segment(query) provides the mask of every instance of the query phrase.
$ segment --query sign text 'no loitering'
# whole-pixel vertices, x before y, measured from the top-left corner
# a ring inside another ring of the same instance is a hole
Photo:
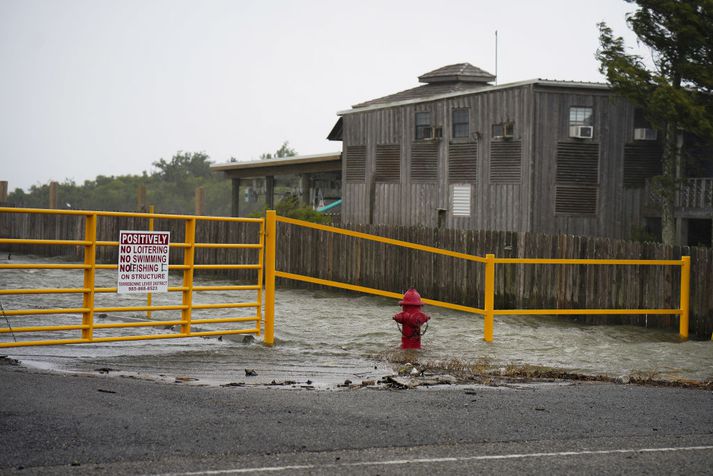
[[[169,255],[170,232],[162,231],[131,231],[121,230],[119,240],[118,283],[118,293],[168,292],[168,277]]]

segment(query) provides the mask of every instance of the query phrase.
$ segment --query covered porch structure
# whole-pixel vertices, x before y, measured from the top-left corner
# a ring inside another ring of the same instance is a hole
[[[342,169],[341,152],[295,156],[287,158],[261,160],[246,162],[231,162],[212,165],[210,170],[223,172],[232,182],[231,216],[245,216],[263,207],[274,210],[276,199],[290,193],[298,196],[301,202],[314,208],[326,205],[331,201],[341,198],[341,175]]]

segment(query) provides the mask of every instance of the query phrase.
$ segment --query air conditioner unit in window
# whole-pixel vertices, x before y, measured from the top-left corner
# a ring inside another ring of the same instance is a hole
[[[634,128],[634,140],[641,141],[653,141],[657,140],[657,132],[655,129],[645,128]]]
[[[570,126],[570,137],[578,138],[589,139],[593,138],[593,126]]]
[[[513,139],[514,135],[514,124],[510,122],[511,123],[505,123],[503,129],[503,133],[502,138],[506,140],[510,140]]]
[[[428,128],[424,128],[421,133],[417,140],[429,140],[433,141],[433,140],[437,141],[442,139],[443,132],[441,127],[430,127]]]
[[[511,123],[502,123],[493,125],[493,139],[506,140],[510,140],[514,138],[514,124],[510,122]]]
[[[422,140],[426,140],[433,139],[434,137],[434,128],[430,127],[423,129],[418,139]]]

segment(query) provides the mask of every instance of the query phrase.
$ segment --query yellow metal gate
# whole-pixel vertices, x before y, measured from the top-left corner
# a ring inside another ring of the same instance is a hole
[[[75,270],[82,273],[82,285],[78,287],[50,288],[10,288],[0,279],[0,304],[7,296],[57,294],[81,295],[81,303],[71,307],[2,309],[4,323],[0,321],[0,347],[10,347],[158,339],[237,334],[260,334],[262,319],[262,300],[264,219],[258,219],[141,213],[9,208],[0,208],[0,213],[21,213],[39,215],[76,215],[84,220],[84,236],[82,240],[56,239],[0,238],[0,245],[56,245],[83,248],[83,263],[16,263],[11,260],[0,264],[0,274],[5,270]],[[152,229],[154,221],[183,221],[183,242],[170,242],[170,249],[182,249],[182,261],[168,265],[169,271],[178,271],[172,276],[181,283],[168,287],[168,293],[180,293],[180,303],[153,306],[150,293],[145,305],[96,305],[97,296],[117,293],[117,287],[97,287],[97,273],[103,270],[117,270],[119,264],[101,264],[96,261],[98,247],[119,247],[119,241],[101,241],[97,239],[97,223],[99,218],[111,220],[121,217],[145,218],[151,224],[145,229]],[[249,243],[213,243],[196,241],[196,227],[205,222],[251,223],[255,226],[254,241]],[[198,270],[238,270],[254,270],[256,275],[255,285],[195,285],[194,272]],[[257,258],[252,264],[233,263],[207,264],[196,263],[196,251],[203,249],[254,250],[251,254]],[[196,302],[197,295],[217,291],[254,291],[254,299],[237,299],[230,302]],[[11,324],[8,318],[18,316],[58,316],[74,322],[57,325],[37,323],[33,325]],[[195,317],[198,310],[254,309],[254,313],[247,316]],[[128,322],[103,322],[97,318],[112,313],[129,313]],[[153,333],[132,334],[127,331],[136,328],[141,329],[152,328]],[[154,318],[157,312],[176,315],[172,318]],[[239,323],[253,323],[249,328],[229,327]],[[33,339],[38,333],[52,338]],[[136,317],[139,312],[146,317]],[[29,299],[22,302],[33,302]]]

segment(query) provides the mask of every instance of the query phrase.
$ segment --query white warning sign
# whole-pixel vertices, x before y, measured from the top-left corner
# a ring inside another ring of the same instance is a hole
[[[168,292],[168,273],[170,232],[162,231],[129,231],[121,230],[119,238],[118,271],[118,293],[129,293]]]

